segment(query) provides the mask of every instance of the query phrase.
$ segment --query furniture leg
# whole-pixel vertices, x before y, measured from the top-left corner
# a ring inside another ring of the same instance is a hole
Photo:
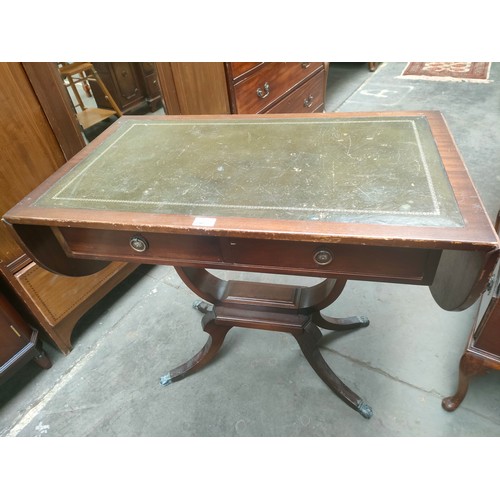
[[[340,380],[327,363],[318,348],[318,343],[322,336],[320,327],[332,330],[346,330],[368,326],[369,322],[366,317],[358,316],[341,319],[321,315],[320,310],[326,307],[339,297],[346,283],[346,280],[326,279],[311,287],[221,280],[204,269],[198,268],[176,268],[177,273],[186,285],[203,300],[196,300],[193,304],[194,308],[204,313],[202,322],[204,330],[211,336],[204,348],[190,360],[161,378],[161,384],[167,385],[184,377],[206,365],[218,352],[229,329],[235,326],[246,328],[286,332],[294,336],[308,362],[318,375],[340,399],[367,419],[373,415],[372,409],[356,394]]]
[[[322,337],[322,334],[318,327],[309,321],[305,326],[302,332],[294,335],[304,355],[317,374],[336,395],[349,406],[358,412],[365,418],[369,419],[373,414],[372,408],[368,405],[356,394],[340,380],[327,363],[323,357],[317,346],[318,343]]]
[[[485,360],[469,352],[465,352],[461,358],[459,368],[459,378],[457,391],[453,396],[447,397],[442,400],[442,408],[450,412],[456,410],[463,400],[467,392],[470,378],[473,376],[483,374],[490,368]]]
[[[320,311],[316,311],[311,315],[311,319],[313,323],[317,326],[328,330],[341,331],[354,329],[360,327],[365,327],[369,325],[369,318],[362,316],[355,316],[344,318],[334,318],[327,316],[322,315]]]
[[[40,367],[44,369],[48,369],[52,366],[52,362],[43,349],[39,349],[38,351],[38,355],[33,358],[33,359]]]
[[[192,358],[178,367],[170,371],[159,379],[162,385],[168,385],[184,378],[192,373],[201,369],[213,359],[220,349],[227,333],[232,326],[223,326],[215,324],[215,315],[212,310],[204,316],[202,320],[203,330],[208,333],[210,337],[204,347]]]

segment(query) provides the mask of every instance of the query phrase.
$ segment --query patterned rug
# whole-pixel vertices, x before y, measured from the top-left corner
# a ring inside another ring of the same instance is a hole
[[[453,82],[464,82],[489,83],[488,77],[491,63],[483,62],[410,62],[402,73],[401,77],[416,79]]]

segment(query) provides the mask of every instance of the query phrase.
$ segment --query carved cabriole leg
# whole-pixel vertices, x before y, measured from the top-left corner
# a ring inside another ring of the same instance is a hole
[[[472,376],[481,375],[485,373],[489,368],[487,361],[469,352],[465,352],[461,358],[459,368],[459,378],[457,391],[455,395],[442,399],[442,408],[450,412],[455,410],[461,403],[465,397],[469,385],[469,381]]]

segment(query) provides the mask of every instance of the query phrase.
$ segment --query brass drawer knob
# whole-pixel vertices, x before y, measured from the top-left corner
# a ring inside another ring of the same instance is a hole
[[[134,251],[139,252],[143,252],[147,250],[149,245],[146,239],[140,236],[134,236],[132,237],[131,237],[129,242],[130,246]]]
[[[316,264],[324,266],[325,265],[327,265],[332,262],[333,258],[333,254],[328,250],[324,249],[320,249],[314,254],[313,258]]]

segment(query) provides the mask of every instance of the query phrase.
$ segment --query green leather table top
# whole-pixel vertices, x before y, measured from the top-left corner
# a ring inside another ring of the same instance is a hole
[[[362,222],[417,226],[460,227],[463,222],[433,137],[425,116],[336,118],[320,116],[306,119],[226,120],[127,120],[97,148],[36,201],[34,206],[191,215],[203,217],[233,216],[238,217],[345,222]]]

